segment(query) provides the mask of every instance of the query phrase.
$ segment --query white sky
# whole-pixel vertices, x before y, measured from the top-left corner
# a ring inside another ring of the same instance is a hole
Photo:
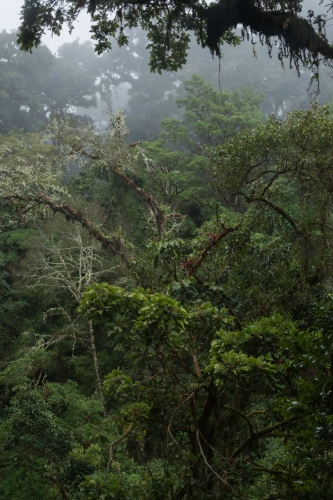
[[[90,38],[89,28],[90,24],[90,17],[86,14],[81,14],[77,23],[75,24],[75,28],[71,35],[70,35],[66,26],[64,27],[60,37],[54,36],[52,37],[48,32],[43,38],[43,43],[47,45],[52,52],[56,52],[58,47],[64,43],[74,41],[77,37],[82,41],[86,40]],[[0,20],[0,31],[3,30],[9,31],[18,28],[20,24],[20,10],[25,0],[0,0],[1,13]]]

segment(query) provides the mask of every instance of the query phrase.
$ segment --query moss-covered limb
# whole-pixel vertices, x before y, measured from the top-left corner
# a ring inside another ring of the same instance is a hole
[[[153,214],[155,219],[159,237],[162,237],[164,232],[165,218],[164,212],[159,206],[154,197],[146,192],[140,188],[119,169],[118,166],[109,166],[110,170],[119,178],[124,182],[140,197],[147,203]]]
[[[56,203],[49,198],[43,195],[37,196],[18,194],[12,193],[2,198],[14,204],[17,202],[23,202],[32,204],[32,206],[23,208],[23,214],[27,209],[31,210],[34,208],[42,205],[47,207],[54,213],[60,213],[64,215],[67,220],[80,223],[82,227],[88,230],[93,237],[100,242],[103,248],[109,253],[113,255],[120,255],[127,266],[129,263],[125,255],[125,248],[123,240],[119,237],[114,236],[111,238],[107,236],[94,225],[90,220],[68,205]]]
[[[307,51],[315,58],[320,54],[327,59],[333,59],[333,46],[320,34],[316,31],[308,20],[301,17],[295,12],[284,10],[273,10],[265,9],[257,2],[253,0],[235,0],[228,2],[222,2],[213,5],[203,10],[201,15],[207,20],[207,38],[204,43],[215,53],[219,54],[219,49],[220,39],[227,30],[235,27],[241,23],[253,32],[268,38],[274,36],[283,41],[291,56],[302,56]]]
[[[71,27],[81,10],[85,10],[93,16],[95,23],[92,28],[99,54],[111,48],[110,36],[116,37],[119,45],[128,44],[128,39],[122,31],[123,27],[134,27],[141,24],[149,33],[151,56],[151,66],[153,70],[175,70],[185,64],[189,41],[188,32],[194,31],[198,39],[214,53],[220,55],[220,47],[222,38],[230,43],[235,43],[235,37],[231,32],[241,23],[249,33],[258,34],[271,50],[270,37],[279,37],[281,57],[289,56],[296,62],[308,63],[307,54],[316,65],[319,55],[328,60],[333,59],[333,47],[322,34],[324,22],[323,16],[317,21],[318,31],[310,20],[300,16],[301,7],[298,2],[294,2],[294,8],[288,3],[288,10],[275,1],[269,3],[256,0],[234,0],[205,4],[198,0],[134,0],[130,2],[122,0],[114,0],[107,3],[103,0],[72,0],[65,2],[61,0],[48,0],[42,3],[31,0],[25,0],[22,11],[22,24],[19,31],[18,41],[22,50],[30,50],[40,43],[44,30],[48,29],[55,33],[59,34],[65,22]],[[108,15],[112,18],[113,22],[104,22]]]
[[[148,206],[154,216],[159,237],[163,237],[166,219],[165,215],[163,211],[156,200],[151,194],[146,192],[141,188],[140,188],[121,170],[116,162],[107,163],[107,167],[111,173],[112,173],[133,190],[135,194],[145,202]],[[88,151],[83,149],[80,147],[75,150],[74,153],[79,154],[91,160],[96,161],[103,161],[103,154],[93,154]],[[143,142],[142,141],[138,141],[127,146],[131,147],[135,147]]]

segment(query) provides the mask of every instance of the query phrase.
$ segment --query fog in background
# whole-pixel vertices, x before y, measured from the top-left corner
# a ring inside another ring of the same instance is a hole
[[[38,127],[52,114],[71,113],[93,119],[101,130],[108,125],[107,113],[125,109],[132,140],[151,140],[159,133],[161,120],[168,117],[181,117],[182,112],[175,103],[184,91],[182,82],[194,74],[200,74],[218,91],[243,87],[250,87],[263,96],[262,110],[266,115],[272,113],[283,118],[288,110],[307,108],[317,89],[315,83],[309,88],[311,71],[302,69],[299,77],[295,68],[290,69],[288,60],[282,65],[278,59],[278,48],[274,46],[271,59],[266,46],[245,41],[238,47],[223,46],[223,59],[212,58],[208,50],[204,50],[193,41],[189,54],[187,64],[176,73],[151,74],[149,70],[149,53],[145,49],[146,42],[145,35],[139,28],[130,33],[130,47],[118,48],[114,42],[113,50],[98,57],[90,40],[90,20],[88,15],[83,13],[76,24],[74,31],[69,35],[66,25],[60,37],[45,34],[42,46],[34,50],[32,54],[19,52],[15,60],[18,65],[16,69],[22,76],[21,83],[10,84],[10,69],[6,55],[1,56],[0,89],[12,95],[12,87],[21,87],[19,92],[11,98],[12,108],[7,98],[2,102],[0,97],[2,132],[21,127],[28,131]],[[2,35],[2,43],[8,42],[9,33],[20,25],[20,10],[24,0],[0,0],[4,4],[0,21],[0,30],[7,30]],[[323,67],[320,71],[320,93],[317,98],[320,104],[331,100],[333,89],[331,74],[329,68]],[[313,9],[321,13],[325,7],[318,7],[318,1],[308,0],[304,2],[304,10]],[[332,26],[328,26],[328,36],[332,35]],[[2,82],[9,87],[2,87],[1,75],[5,75]]]

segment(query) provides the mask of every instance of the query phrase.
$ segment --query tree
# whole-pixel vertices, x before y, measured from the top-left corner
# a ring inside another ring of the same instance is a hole
[[[33,389],[27,384],[21,384],[14,397],[8,410],[9,416],[3,429],[2,436],[5,442],[1,454],[1,467],[5,472],[1,482],[0,491],[3,498],[19,498],[23,500],[33,497],[38,499],[47,498],[61,498],[65,500],[77,498],[76,492],[80,483],[86,474],[91,474],[97,466],[100,451],[99,447],[89,446],[84,451],[82,444],[85,438],[86,428],[85,419],[87,414],[94,418],[98,418],[101,412],[100,404],[92,398],[88,399],[79,394],[76,384],[70,382],[61,386],[55,383],[46,384],[45,380]]]
[[[82,44],[77,40],[71,43],[63,44],[58,50],[58,57],[54,58],[53,63],[48,73],[46,92],[46,111],[53,116],[64,116],[74,112],[76,107],[88,108],[96,106],[96,89],[95,81],[98,76],[95,72],[96,68],[94,64],[97,57],[94,57],[91,49],[91,45],[88,41]]]
[[[166,471],[163,480],[170,488],[163,498],[266,498],[329,499],[332,494],[331,476],[332,460],[331,454],[332,322],[331,274],[332,256],[332,122],[329,107],[315,107],[311,111],[291,113],[285,122],[273,118],[259,127],[245,131],[216,149],[213,167],[214,184],[225,200],[225,206],[217,210],[214,218],[202,226],[197,239],[192,242],[193,251],[185,260],[173,253],[177,274],[168,274],[168,293],[138,289],[129,291],[107,284],[96,284],[84,293],[80,313],[107,329],[112,343],[125,346],[123,359],[105,380],[104,389],[110,405],[110,418],[116,420],[130,449],[137,428],[145,428],[144,450],[137,460],[148,468],[150,460],[162,460]],[[155,245],[155,253],[161,258],[165,249]],[[156,264],[167,270],[167,264],[160,258]]]
[[[267,53],[266,48],[260,45],[259,40],[252,44],[243,42],[236,47],[223,46],[223,56],[219,65],[209,57],[207,49],[203,50],[192,42],[186,69],[192,69],[192,73],[200,75],[217,90],[232,90],[244,88],[252,88],[264,97],[260,109],[266,115],[273,113],[277,116],[285,117],[287,112],[296,109],[307,109],[315,93],[317,102],[324,104],[330,100],[332,92],[332,80],[329,73],[322,62],[318,67],[319,79],[316,85],[309,86],[311,79],[311,69],[303,68],[299,75],[294,71],[288,71],[286,67],[290,65],[288,61],[283,62],[276,57],[279,47],[273,47],[271,58]]]
[[[259,109],[261,98],[249,89],[242,89],[232,92],[228,91],[218,92],[200,76],[194,75],[189,79],[184,81],[178,93],[181,98],[177,99],[176,104],[183,114],[182,119],[168,118],[161,122],[161,132],[155,142],[143,143],[150,160],[146,177],[146,185],[150,190],[154,189],[155,195],[160,202],[171,208],[172,212],[180,212],[187,215],[189,219],[182,225],[189,231],[192,224],[199,227],[207,215],[211,213],[211,198],[214,194],[210,186],[210,175],[209,170],[210,156],[205,146],[222,144],[243,129],[254,127],[262,122],[263,116]]]
[[[319,472],[315,467],[316,459],[310,463],[306,450],[316,426],[321,422],[323,429],[329,426],[329,405],[325,417],[320,408],[312,409],[319,391],[329,391],[330,383],[323,379],[314,387],[306,370],[311,366],[318,368],[324,359],[319,353],[325,341],[319,331],[303,332],[294,324],[278,315],[245,324],[240,330],[226,309],[198,301],[183,305],[167,296],[138,290],[126,293],[123,289],[103,284],[88,289],[84,295],[80,310],[95,321],[107,325],[114,346],[120,343],[125,347],[126,354],[119,368],[112,371],[105,379],[104,389],[109,402],[110,419],[117,422],[128,447],[138,433],[144,429],[144,448],[138,461],[149,469],[150,461],[163,460],[165,473],[161,482],[167,487],[162,498],[185,499],[200,498],[247,498],[252,492],[255,499],[260,482],[266,482],[266,495],[278,490],[280,498],[288,498],[299,490],[306,491],[320,474],[320,488],[326,483],[329,492],[331,458],[323,452],[328,443],[326,437],[317,437],[316,452],[324,461]],[[298,452],[284,448],[282,462],[268,464],[265,451],[275,442],[281,448],[283,438],[298,444]],[[303,369],[310,348],[314,354]],[[269,485],[269,477],[277,478],[277,484]],[[119,441],[112,445],[112,453],[116,453]],[[287,467],[292,456],[295,464]],[[296,362],[297,347],[301,351]],[[121,456],[118,452],[115,459],[121,461]],[[323,366],[328,367],[327,355]],[[305,424],[307,432],[301,435]]]
[[[263,117],[259,109],[261,98],[251,89],[242,89],[232,92],[228,91],[218,92],[200,76],[194,75],[190,79],[183,81],[183,97],[176,101],[179,108],[184,108],[184,117],[183,124],[187,129],[182,128],[179,121],[169,119],[164,122],[164,137],[167,142],[178,144],[193,152],[204,149],[204,146],[222,144],[245,128],[251,128],[257,125],[262,121]]]
[[[33,54],[28,54],[19,50],[16,34],[3,31],[0,35],[0,65],[1,69],[0,86],[0,131],[5,134],[11,130],[22,130],[30,132],[40,130],[46,123],[51,114],[57,117],[75,113],[77,107],[88,108],[96,105],[96,95],[97,89],[95,82],[98,75],[97,58],[92,49],[92,45],[88,42],[81,44],[77,41],[61,46],[58,51],[58,57],[54,56],[47,47],[42,45],[39,51]],[[92,57],[88,57],[89,52]]]
[[[28,50],[39,44],[45,29],[50,29],[54,34],[59,34],[64,23],[68,24],[71,30],[74,21],[82,9],[91,14],[94,23],[92,27],[93,37],[97,41],[96,49],[100,53],[111,48],[109,36],[115,37],[120,45],[126,44],[128,39],[124,29],[135,27],[139,24],[148,31],[149,43],[148,47],[151,51],[151,70],[175,70],[185,63],[189,40],[189,31],[194,31],[198,41],[209,48],[212,53],[220,55],[221,42],[238,43],[233,30],[240,23],[244,28],[244,37],[256,35],[271,48],[270,37],[277,37],[280,45],[280,57],[289,57],[297,63],[317,65],[320,55],[329,61],[333,56],[333,48],[325,36],[325,15],[315,16],[313,12],[309,13],[308,18],[301,16],[303,1],[287,2],[275,0],[268,2],[258,0],[234,0],[230,2],[219,2],[209,3],[198,1],[169,1],[155,2],[150,0],[127,2],[122,1],[74,0],[64,3],[60,0],[43,2],[39,0],[26,0],[22,8],[23,21],[19,33],[19,43],[23,49]]]
[[[165,73],[162,77],[149,71],[149,55],[145,47],[149,41],[145,32],[136,28],[129,40],[128,46],[130,49],[130,57],[127,63],[136,76],[130,82],[131,86],[128,92],[129,99],[127,104],[128,112],[126,118],[126,122],[129,128],[131,140],[135,141],[140,140],[150,141],[156,138],[160,128],[161,121],[166,118],[178,113],[175,103],[175,98],[178,94],[180,85],[179,81],[181,77],[178,73],[172,72]]]
[[[46,95],[49,71],[53,64],[55,59],[47,47],[41,46],[39,51],[29,57],[20,51],[16,42],[16,33],[0,32],[0,65],[1,69],[0,86],[0,103],[1,107],[0,116],[0,132],[5,133],[13,129],[19,130],[21,128],[27,131],[36,130],[44,125],[46,117],[45,105],[47,100]]]
[[[80,165],[79,153],[82,152],[83,161],[90,161],[93,151],[86,151],[84,143],[89,136],[93,137],[91,147],[98,147],[98,143],[104,139],[96,134],[91,126],[82,126],[81,131],[84,132],[77,143],[77,127],[75,123],[66,122],[65,129],[54,120],[53,125],[49,130],[49,135],[38,133],[33,134],[11,133],[2,137],[2,153],[1,162],[2,166],[0,186],[2,201],[11,205],[17,217],[25,221],[38,217],[45,218],[50,212],[63,214],[68,220],[77,221],[91,233],[111,254],[120,255],[123,249],[120,236],[115,234],[110,238],[103,233],[94,223],[85,216],[84,211],[76,210],[65,202],[70,200],[71,196],[67,188],[61,181],[62,176],[69,170],[72,161],[76,160]],[[119,136],[119,130],[109,134],[109,157],[106,161],[118,176],[130,184],[130,180],[118,169],[116,159],[124,162],[133,160],[130,149]],[[5,212],[2,222],[3,225],[10,224],[11,216],[10,212]],[[59,140],[61,145],[60,149],[50,143]],[[69,143],[61,142],[67,136]],[[96,151],[96,160],[102,160]],[[49,142],[45,142],[48,136]]]
[[[272,117],[262,123],[256,96],[245,93],[222,93],[222,100],[197,76],[187,84],[189,94],[180,101],[187,111],[184,123],[172,122],[163,139],[171,144],[181,137],[192,143],[171,152],[162,144],[126,144],[127,130],[122,115],[113,116],[111,130],[98,135],[89,124],[54,120],[44,134],[11,133],[1,139],[0,175],[1,225],[17,230],[16,218],[28,227],[41,228],[47,218],[50,230],[57,220],[71,223],[64,238],[50,237],[39,254],[33,246],[24,263],[33,262],[35,281],[58,307],[72,312],[78,299],[82,324],[92,320],[98,364],[105,374],[106,418],[96,388],[93,361],[81,344],[73,357],[72,340],[51,338],[58,330],[55,318],[41,327],[36,319],[45,306],[38,306],[32,320],[4,353],[0,374],[1,391],[0,408],[3,425],[0,474],[12,473],[20,450],[25,453],[24,476],[30,471],[43,479],[41,486],[55,484],[43,498],[54,498],[56,489],[63,498],[116,498],[164,500],[229,499],[329,500],[332,496],[332,398],[333,320],[332,289],[333,201],[332,194],[333,124],[331,107],[314,105],[310,110],[290,112],[285,121]],[[206,158],[213,189],[202,192],[203,202],[212,205],[195,231],[181,233],[185,209],[172,199],[173,190],[182,189],[182,182],[195,185],[196,177],[188,174],[188,151],[191,144]],[[93,239],[105,249],[106,270],[117,266],[110,283],[94,283],[82,294],[82,286],[103,277],[92,261]],[[74,160],[83,170],[68,186],[63,177]],[[168,160],[184,162],[182,174],[161,168]],[[32,288],[21,282],[29,309]],[[7,481],[0,492],[5,499],[13,497]],[[135,217],[134,223],[119,227],[117,221]],[[50,432],[39,437],[38,420]],[[96,207],[99,200],[104,200],[106,214]],[[71,389],[70,377],[79,382],[78,390]],[[66,451],[58,443],[67,438]],[[133,225],[139,226],[138,234],[132,235]],[[82,240],[90,241],[86,254]],[[61,323],[62,331],[72,325]]]
[[[30,286],[40,288],[45,286],[49,289],[61,290],[78,304],[85,288],[94,282],[99,281],[100,276],[107,277],[113,271],[107,268],[107,264],[100,253],[100,245],[93,239],[85,241],[80,228],[76,226],[73,235],[54,233],[49,240],[44,234],[40,238],[41,242],[33,249],[35,258],[28,269],[28,278]],[[55,313],[65,315],[72,331],[74,343],[81,335],[82,326],[78,323],[76,317],[72,319],[70,308],[62,306],[58,301],[58,307],[45,311],[46,317],[51,316]],[[98,390],[104,404],[100,370],[98,362],[93,324],[89,320],[88,325],[89,329],[90,347],[93,358]]]

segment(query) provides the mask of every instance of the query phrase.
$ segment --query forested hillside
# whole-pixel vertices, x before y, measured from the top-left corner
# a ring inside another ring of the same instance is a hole
[[[137,28],[130,32],[127,46],[97,55],[89,42],[63,44],[56,55],[42,44],[30,54],[19,50],[15,33],[0,32],[0,454],[0,498],[4,500],[193,500],[197,499],[264,500],[327,500],[333,498],[333,286],[331,274],[333,269],[333,137],[332,80],[325,67],[318,63],[320,94],[316,93],[312,70],[285,71],[279,59],[256,59],[250,46],[223,47],[225,58],[216,61],[190,43],[187,65],[177,72],[149,73],[146,33]]]

